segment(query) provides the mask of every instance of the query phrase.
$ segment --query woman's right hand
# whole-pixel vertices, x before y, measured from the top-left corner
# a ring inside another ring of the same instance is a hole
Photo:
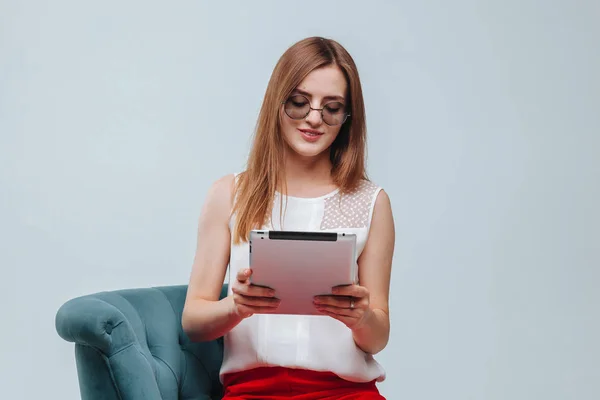
[[[256,313],[270,313],[275,311],[280,303],[280,299],[275,298],[275,291],[270,288],[253,285],[250,282],[250,277],[253,272],[249,269],[240,269],[237,274],[236,279],[232,287],[234,308],[235,313],[242,318],[246,318],[251,316]]]

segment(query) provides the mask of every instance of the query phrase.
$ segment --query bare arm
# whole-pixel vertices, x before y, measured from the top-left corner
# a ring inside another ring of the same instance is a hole
[[[376,201],[368,240],[358,261],[360,285],[367,288],[370,296],[369,303],[369,308],[366,313],[363,322],[353,329],[353,337],[358,346],[366,352],[374,354],[384,349],[388,342],[390,330],[389,309],[389,292],[392,263],[395,241],[395,230],[390,200],[386,192],[381,191]]]
[[[221,300],[219,298],[229,260],[231,235],[228,223],[231,209],[234,180],[234,176],[226,176],[215,182],[210,188],[200,217],[197,238],[197,247],[193,263],[182,319],[182,327],[191,340],[198,341],[208,341],[221,337],[239,323],[242,319],[234,312],[233,301],[229,296]]]
[[[234,176],[226,176],[213,184],[209,191],[199,222],[197,247],[182,317],[182,327],[192,341],[210,341],[225,335],[244,319],[258,312],[272,312],[279,304],[279,300],[274,297],[274,291],[250,284],[251,270],[242,268],[231,283],[232,294],[221,300],[219,298],[230,256],[231,235],[229,223],[233,197]]]
[[[359,285],[338,286],[332,289],[332,295],[315,296],[315,306],[321,312],[341,321],[352,330],[354,340],[358,347],[367,353],[374,354],[379,352],[387,345],[390,330],[389,311],[389,291],[392,261],[395,239],[394,225],[389,198],[385,192],[381,191],[376,201],[368,240],[358,261],[359,269]]]

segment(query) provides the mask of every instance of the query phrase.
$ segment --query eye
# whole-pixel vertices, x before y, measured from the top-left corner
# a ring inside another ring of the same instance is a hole
[[[331,113],[339,113],[343,112],[344,106],[342,103],[338,102],[333,102],[335,103],[329,103],[324,106],[324,109]]]
[[[289,101],[293,106],[298,107],[302,107],[309,103],[308,102],[306,98],[302,96],[292,96],[289,100]]]

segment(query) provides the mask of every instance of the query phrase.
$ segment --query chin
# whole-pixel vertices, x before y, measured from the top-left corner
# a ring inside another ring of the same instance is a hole
[[[310,158],[323,157],[323,153],[329,154],[329,149],[336,137],[331,132],[327,132],[316,141],[305,140],[296,127],[284,127],[283,134],[284,141],[286,142],[288,149],[292,151],[295,154],[303,158]]]
[[[318,145],[307,143],[303,143],[299,144],[295,143],[290,145],[289,146],[290,150],[302,157],[307,158],[314,158],[320,156],[325,152],[328,152],[329,146]]]

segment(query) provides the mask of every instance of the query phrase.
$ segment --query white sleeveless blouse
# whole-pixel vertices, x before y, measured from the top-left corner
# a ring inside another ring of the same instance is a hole
[[[224,358],[220,373],[222,378],[224,374],[265,366],[275,366],[332,372],[344,379],[356,382],[381,381],[385,380],[385,372],[370,354],[365,353],[355,344],[351,330],[341,322],[328,316],[312,316],[256,314],[244,320],[224,336]],[[262,229],[305,231],[351,232],[357,234],[357,260],[362,252],[367,240],[376,198],[381,188],[366,180],[352,193],[342,195],[338,190],[319,198],[303,198],[283,196],[283,219],[280,213],[280,193],[276,194],[271,221]],[[249,266],[249,253],[248,242],[236,246],[232,242],[229,269],[229,280],[234,279],[238,271]],[[232,217],[230,228],[234,225]],[[231,284],[228,291],[231,296]]]

